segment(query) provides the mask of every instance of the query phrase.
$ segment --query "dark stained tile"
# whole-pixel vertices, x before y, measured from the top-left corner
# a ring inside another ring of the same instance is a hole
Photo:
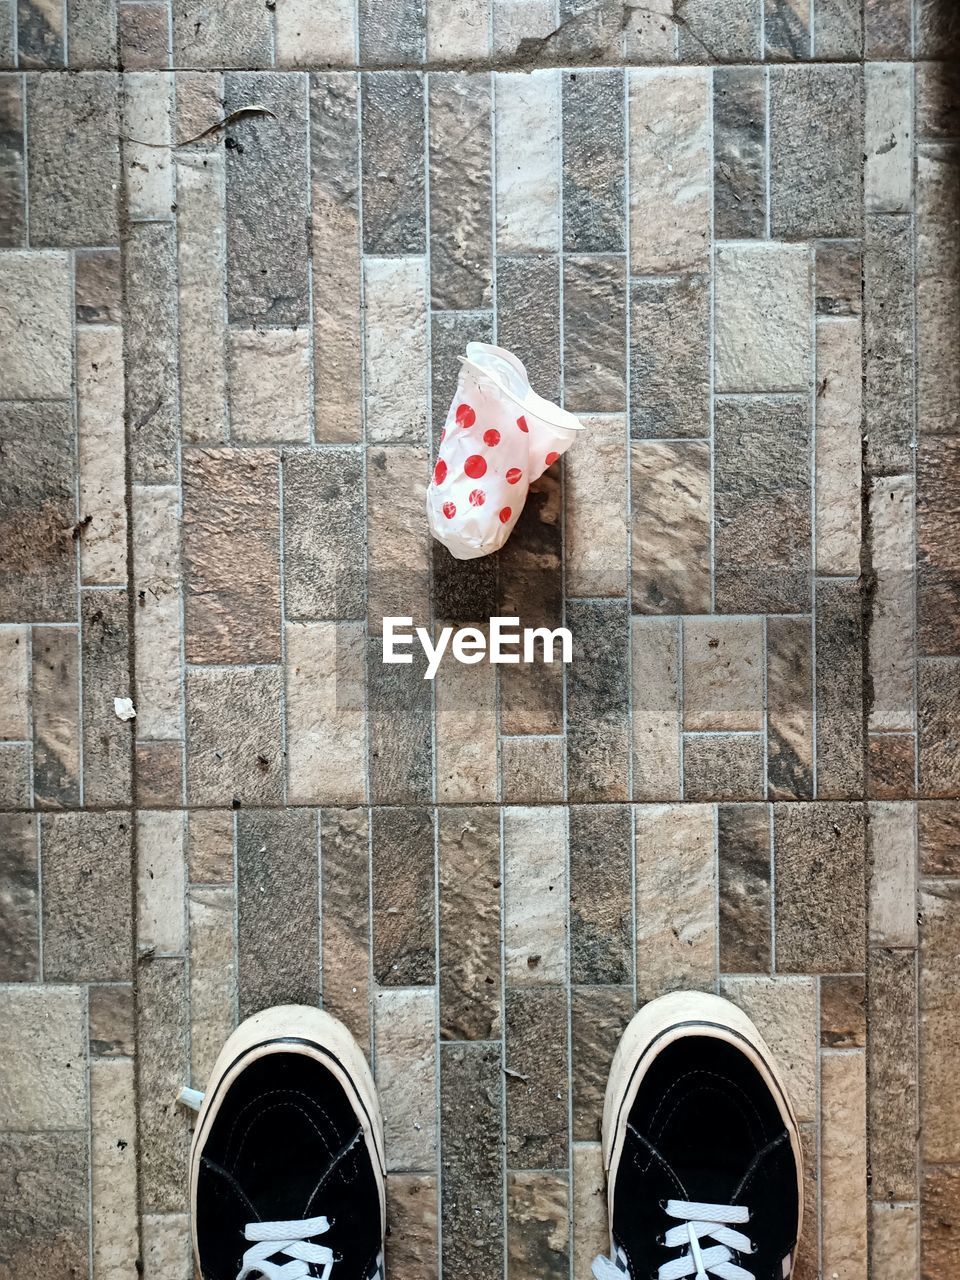
[[[863,642],[861,591],[858,581],[820,580],[817,585],[816,614],[816,701],[817,707],[816,742],[817,796],[824,799],[854,798],[863,794],[864,778],[864,747],[862,646]]]
[[[879,733],[867,735],[867,792],[870,799],[905,799],[915,797],[916,740],[912,734],[900,734]]]
[[[943,876],[960,877],[960,801],[933,800],[920,802],[917,807],[917,834],[920,870],[924,876]]]
[[[914,52],[918,58],[953,58],[960,50],[960,16],[954,7],[942,4],[939,0],[916,0],[914,8]]]
[[[919,137],[952,139],[957,137],[960,130],[960,78],[956,64],[952,62],[921,62],[916,65],[916,132]]]
[[[708,613],[711,605],[710,544],[710,510],[711,464],[709,445],[700,442],[682,443],[634,442],[631,447],[631,490],[632,604],[634,613],[671,614]]]
[[[714,70],[714,233],[716,238],[731,239],[763,237],[766,217],[766,164],[765,157],[766,115],[764,71],[761,67],[721,68]]]
[[[589,986],[571,988],[571,1028],[573,1101],[572,1116],[572,1136],[575,1141],[596,1141],[599,1135],[605,1091],[610,1068],[617,1045],[634,1011],[632,987]]]
[[[631,287],[630,345],[631,398],[630,428],[633,439],[664,439],[705,438],[710,435],[709,412],[709,290],[707,277],[699,275],[635,281]]]
[[[487,1040],[501,1033],[501,866],[499,812],[495,807],[443,808],[438,816],[439,925],[439,1002],[440,1034],[443,1039]]]
[[[102,1057],[132,1056],[135,1052],[134,1009],[134,993],[132,983],[112,983],[100,985],[94,984],[89,987],[88,1004],[89,1050],[91,1055]]]
[[[98,249],[78,250],[75,255],[75,277],[74,290],[77,323],[100,324],[120,324],[123,316],[121,254],[119,249],[104,248]]]
[[[383,986],[415,986],[432,984],[436,979],[435,924],[434,818],[426,808],[377,808],[372,811],[372,840],[373,970],[375,979]]]
[[[814,47],[816,58],[826,60],[858,60],[862,54],[863,44],[862,21],[862,6],[859,0],[818,0],[814,7]]]
[[[507,989],[505,1003],[505,1060],[507,1103],[507,1124],[506,1147],[508,1167],[516,1169],[555,1168],[566,1165],[568,1152],[567,1112],[568,1108],[567,992],[559,985]]]
[[[717,825],[719,880],[719,956],[721,970],[728,973],[769,971],[772,958],[771,917],[771,824],[769,807],[764,804],[719,804],[717,811]]]
[[[960,1219],[960,1169],[955,1166],[931,1166],[924,1170],[921,1182],[921,1248],[923,1280],[950,1280],[955,1267],[960,1238],[957,1224]]]
[[[860,1048],[865,1045],[867,1036],[866,989],[865,979],[858,975],[825,976],[820,979],[820,1042],[822,1047],[836,1049]]]
[[[560,318],[561,310],[559,261],[554,255],[545,254],[537,257],[510,257],[498,254],[496,272],[497,336],[499,344],[514,353],[525,365],[531,384],[536,392],[549,400],[559,401],[561,386],[561,361]]]
[[[508,1223],[507,1264],[510,1280],[559,1280],[569,1274],[569,1187],[567,1174],[537,1172],[509,1172],[507,1179],[507,1207]]]
[[[323,809],[320,818],[322,897],[322,983],[324,1008],[344,1022],[364,1049],[368,1051],[370,1038],[369,979],[370,922],[369,917],[369,819],[366,809]]]
[[[180,429],[178,351],[178,313],[176,240],[172,223],[132,223],[125,237],[123,258],[124,274],[125,317],[124,332],[128,435],[132,480],[149,484],[177,481],[176,445]]]
[[[632,920],[632,817],[629,805],[586,805],[574,804],[569,811],[570,909],[570,973],[572,983],[589,985],[629,983],[633,967]]]
[[[870,1143],[871,1192],[876,1201],[911,1199],[916,1194],[918,1113],[917,1012],[917,967],[915,951],[870,948],[868,977],[870,1030],[868,1041],[868,1066],[869,1076],[868,1107]]]
[[[433,73],[429,78],[430,277],[432,306],[437,309],[479,310],[492,305],[491,203],[492,199],[491,121],[492,95],[489,74]]]
[[[629,799],[629,617],[625,600],[572,601],[567,602],[566,623],[573,637],[573,661],[567,672],[567,762],[568,794],[571,801],[580,802]]]
[[[922,659],[918,662],[917,679],[917,700],[919,775],[919,795],[923,798],[954,797],[960,794],[960,741],[957,734],[957,726],[960,721],[960,659]]]
[[[38,981],[40,977],[39,934],[39,871],[37,817],[26,813],[0,814],[0,982]]]
[[[812,621],[809,617],[769,617],[767,621],[767,774],[769,799],[808,798],[812,797],[813,701],[812,645],[813,641]]]
[[[365,513],[358,495],[363,493],[363,455],[358,448],[340,447],[319,451],[287,452],[283,459],[284,589],[285,616],[289,619],[362,619],[366,613],[364,551]]]
[[[129,655],[128,602],[126,591],[85,590],[81,602],[82,625],[81,632],[84,803],[89,806],[120,806],[130,804],[132,795],[132,725],[119,719],[114,710],[114,698],[129,696]]]
[[[612,412],[626,409],[626,263],[618,258],[569,255],[564,259],[564,406],[573,412]]]
[[[818,316],[834,316],[857,315],[862,312],[862,251],[859,241],[827,241],[816,245],[815,271],[816,291],[816,310]]]
[[[29,1273],[44,1268],[71,1280],[87,1280],[89,1260],[88,1140],[86,1132],[47,1132],[39,1133],[7,1133],[0,1135],[0,1227],[3,1238],[3,1264],[10,1275]]]
[[[913,470],[912,453],[915,377],[914,306],[912,280],[911,219],[907,216],[891,214],[870,214],[865,223],[863,270],[864,362],[864,413],[867,468],[878,471]]]
[[[187,673],[186,688],[187,718],[187,795],[190,805],[221,807],[279,803],[283,794],[283,763],[281,679],[279,669],[274,667],[200,668]]]
[[[0,744],[0,810],[23,810],[31,806],[31,744],[24,742]]]
[[[422,76],[411,71],[363,73],[361,79],[363,211],[363,249],[369,255],[410,254],[423,253],[426,245],[425,219],[424,90]]]
[[[960,938],[960,884],[935,880],[922,883],[919,898],[919,1030],[921,1050],[919,1097],[920,1104],[921,1156],[927,1164],[953,1160],[960,1145],[960,1100],[952,1089],[960,1043],[957,1015],[958,970],[956,960]],[[902,1004],[910,997],[909,972],[903,981],[907,989],[901,997]]]
[[[504,1242],[502,1101],[504,1085],[500,1043],[459,1043],[440,1046],[440,1120],[443,1193],[441,1208],[441,1234],[443,1254],[459,1259],[459,1264],[476,1280],[501,1280]]]
[[[371,635],[368,643],[367,668],[369,786],[371,799],[381,804],[429,802],[432,798],[433,776],[432,708],[430,683],[424,677],[427,662],[420,650],[413,650],[414,661],[411,665],[385,664],[382,660],[382,638]]]
[[[4,205],[0,215],[0,247],[20,247],[26,243],[26,184],[24,164],[24,109],[21,79],[14,76],[0,78],[0,177],[5,193]]]
[[[764,798],[764,747],[761,733],[718,733],[683,734],[683,798],[687,801],[713,801],[726,799],[735,801],[760,800]]]
[[[65,66],[65,32],[64,28],[65,12],[63,6],[54,0],[16,0],[18,63],[21,68],[56,68]]]
[[[916,458],[917,510],[917,643],[919,652],[925,655],[952,655],[960,652],[960,548],[957,537],[957,514],[960,501],[960,437],[942,436],[925,436],[919,441]]]
[[[911,0],[865,0],[863,8],[864,42],[864,54],[869,59],[909,57],[911,52],[912,34]]]
[[[810,0],[764,0],[764,30],[765,56],[768,61],[789,61],[810,57]]]
[[[32,638],[32,686],[34,794],[37,807],[66,808],[80,804],[80,775],[79,636],[73,628],[34,627]]]
[[[563,243],[565,251],[619,253],[625,249],[624,166],[624,74],[620,69],[608,70],[577,69],[563,74],[561,84],[562,105]]]

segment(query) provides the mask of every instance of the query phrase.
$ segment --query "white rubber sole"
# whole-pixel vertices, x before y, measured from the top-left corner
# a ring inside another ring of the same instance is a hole
[[[269,1008],[253,1015],[240,1024],[224,1044],[212,1070],[199,1112],[190,1150],[190,1197],[194,1254],[199,1259],[196,1228],[196,1202],[200,1152],[228,1088],[241,1072],[254,1061],[275,1052],[300,1053],[316,1058],[335,1076],[352,1102],[364,1135],[379,1190],[382,1235],[386,1228],[385,1152],[382,1120],[375,1083],[365,1056],[348,1029],[337,1018],[311,1006],[287,1005]]]
[[[709,993],[682,991],[657,998],[640,1009],[628,1025],[615,1052],[605,1094],[602,1128],[602,1154],[608,1189],[608,1207],[612,1235],[613,1188],[625,1137],[628,1117],[642,1080],[654,1059],[670,1043],[689,1035],[711,1036],[733,1044],[743,1052],[758,1070],[770,1088],[790,1137],[797,1166],[799,1207],[798,1239],[802,1230],[803,1206],[803,1163],[799,1126],[774,1057],[753,1022],[735,1004]]]

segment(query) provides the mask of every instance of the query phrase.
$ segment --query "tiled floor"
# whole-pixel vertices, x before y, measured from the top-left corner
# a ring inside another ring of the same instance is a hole
[[[533,0],[323,0],[70,0],[0,2],[0,77],[0,833],[0,1278],[78,1277],[184,1280],[190,1275],[185,1159],[192,1117],[174,1101],[182,1084],[200,1086],[236,1018],[273,1001],[318,1001],[346,1020],[373,1056],[388,1121],[392,1275],[398,1280],[585,1277],[605,1230],[597,1125],[604,1077],[618,1033],[639,1002],[684,984],[718,989],[750,1011],[782,1058],[807,1138],[809,1201],[801,1280],[949,1280],[960,1244],[960,360],[959,19],[946,1],[775,0],[652,0],[648,6]],[[424,488],[465,340],[494,337],[526,359],[538,389],[583,416],[589,430],[537,486],[513,539],[500,556],[462,566],[427,539]],[[426,626],[499,614],[573,629],[571,667],[443,666],[435,684],[379,659],[382,616],[405,613]],[[134,724],[116,717],[114,698],[132,696]]]

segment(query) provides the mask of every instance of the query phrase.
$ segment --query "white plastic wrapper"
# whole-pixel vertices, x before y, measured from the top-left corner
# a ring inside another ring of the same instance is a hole
[[[433,535],[458,559],[473,559],[496,551],[505,544],[524,506],[529,486],[572,444],[582,425],[576,417],[532,392],[524,365],[508,351],[482,343],[469,343],[461,367],[456,393],[449,409],[427,498],[428,524]]]

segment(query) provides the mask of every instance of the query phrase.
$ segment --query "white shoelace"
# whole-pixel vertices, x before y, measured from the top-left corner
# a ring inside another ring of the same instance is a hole
[[[311,1275],[311,1263],[323,1266],[320,1280],[328,1280],[335,1258],[333,1250],[324,1246],[310,1243],[310,1238],[326,1233],[330,1224],[326,1217],[321,1216],[299,1221],[273,1222],[255,1222],[245,1225],[245,1239],[254,1243],[243,1255],[242,1266],[236,1280],[245,1280],[251,1276],[259,1276],[269,1280],[303,1280]],[[291,1261],[281,1262],[270,1261],[277,1255],[284,1255]]]
[[[697,1280],[755,1280],[753,1274],[731,1261],[734,1253],[752,1253],[753,1247],[750,1237],[733,1229],[732,1224],[744,1224],[749,1221],[749,1211],[745,1206],[719,1205],[673,1200],[667,1200],[664,1212],[679,1223],[667,1231],[663,1239],[664,1246],[672,1249],[687,1247],[683,1255],[660,1266],[657,1273],[658,1280],[683,1280],[686,1276]],[[622,1280],[626,1269],[626,1259],[619,1256],[612,1260],[602,1255],[595,1259],[592,1269],[595,1280]],[[709,1238],[717,1243],[701,1249],[701,1241]]]

